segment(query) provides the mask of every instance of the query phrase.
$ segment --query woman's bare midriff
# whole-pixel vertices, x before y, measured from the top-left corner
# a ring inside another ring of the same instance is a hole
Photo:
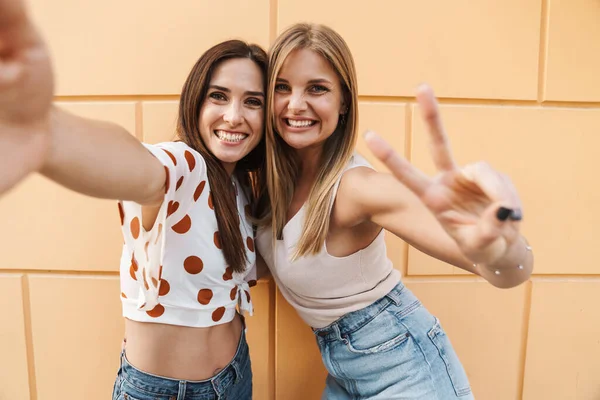
[[[196,381],[210,379],[231,362],[236,352],[243,328],[240,316],[237,313],[232,321],[224,324],[203,328],[198,328],[152,323],[143,323],[126,319],[126,344],[125,349],[128,362],[136,368],[144,372],[151,374],[174,379]]]

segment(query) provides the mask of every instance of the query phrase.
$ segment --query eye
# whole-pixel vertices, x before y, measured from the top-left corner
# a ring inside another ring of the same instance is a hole
[[[309,90],[310,92],[319,94],[320,93],[324,93],[329,91],[330,90],[326,87],[322,85],[313,85]]]
[[[255,107],[259,108],[263,106],[263,103],[260,99],[256,98],[248,98],[246,101],[247,104],[253,107]]]
[[[284,83],[279,83],[275,85],[275,91],[278,92],[285,92],[290,90],[290,86]]]
[[[213,92],[209,94],[209,98],[219,101],[225,101],[227,100],[226,96],[223,93],[219,92]]]

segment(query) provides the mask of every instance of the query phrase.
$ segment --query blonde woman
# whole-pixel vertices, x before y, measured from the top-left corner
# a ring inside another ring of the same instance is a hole
[[[121,260],[121,294],[127,337],[113,391],[113,399],[246,400],[252,398],[252,373],[243,320],[238,312],[253,312],[249,291],[254,276],[255,254],[250,214],[261,187],[264,158],[264,119],[267,55],[260,47],[235,40],[219,43],[201,55],[184,83],[180,99],[177,140],[153,145],[141,143],[121,126],[77,117],[52,106],[53,78],[47,49],[28,17],[22,0],[0,0],[0,164],[0,190],[6,190],[29,172],[36,171],[71,189],[92,196],[117,200],[125,243]]]
[[[365,137],[369,146],[394,174],[378,173],[354,150],[357,132],[357,83],[353,59],[347,45],[338,33],[323,25],[297,24],[282,33],[270,49],[267,118],[267,179],[270,202],[257,236],[257,245],[283,295],[315,333],[328,375],[323,399],[473,399],[466,374],[439,322],[402,283],[399,274],[385,254],[384,231],[391,232],[427,254],[481,276],[497,287],[513,287],[527,280],[533,268],[533,257],[527,242],[519,233],[521,204],[516,191],[508,178],[482,162],[459,168],[453,160],[431,89],[422,88],[416,97],[429,130],[432,155],[439,172],[434,178],[428,177],[402,158],[372,132]]]

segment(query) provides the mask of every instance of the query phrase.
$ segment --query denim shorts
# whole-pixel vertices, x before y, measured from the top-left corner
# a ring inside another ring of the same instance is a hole
[[[236,353],[231,362],[215,376],[209,379],[201,381],[194,381],[178,380],[154,375],[138,370],[127,361],[124,350],[121,355],[121,365],[118,372],[113,391],[112,400],[252,400],[252,376],[248,345],[246,341],[244,329],[243,329]]]
[[[455,352],[438,319],[428,312],[410,290],[400,283],[387,295],[363,309],[347,314],[327,327],[314,330],[325,367],[329,371],[322,399],[333,400],[365,399],[442,400],[455,399],[474,400],[466,374]]]

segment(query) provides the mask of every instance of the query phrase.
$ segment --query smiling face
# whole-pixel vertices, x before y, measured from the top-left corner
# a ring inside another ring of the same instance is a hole
[[[298,150],[322,146],[325,140],[331,136],[337,127],[340,115],[346,112],[340,79],[328,61],[319,54],[312,50],[304,48],[295,50],[287,57],[282,66],[276,79],[273,105],[275,125],[277,132],[289,146]]]
[[[246,58],[234,58],[222,62],[213,72],[204,101],[203,101],[199,117],[199,124],[200,134],[207,149],[220,160],[227,171],[231,173],[235,167],[236,163],[244,157],[257,146],[263,136],[265,95],[263,89],[263,76],[261,70],[254,61]]]

